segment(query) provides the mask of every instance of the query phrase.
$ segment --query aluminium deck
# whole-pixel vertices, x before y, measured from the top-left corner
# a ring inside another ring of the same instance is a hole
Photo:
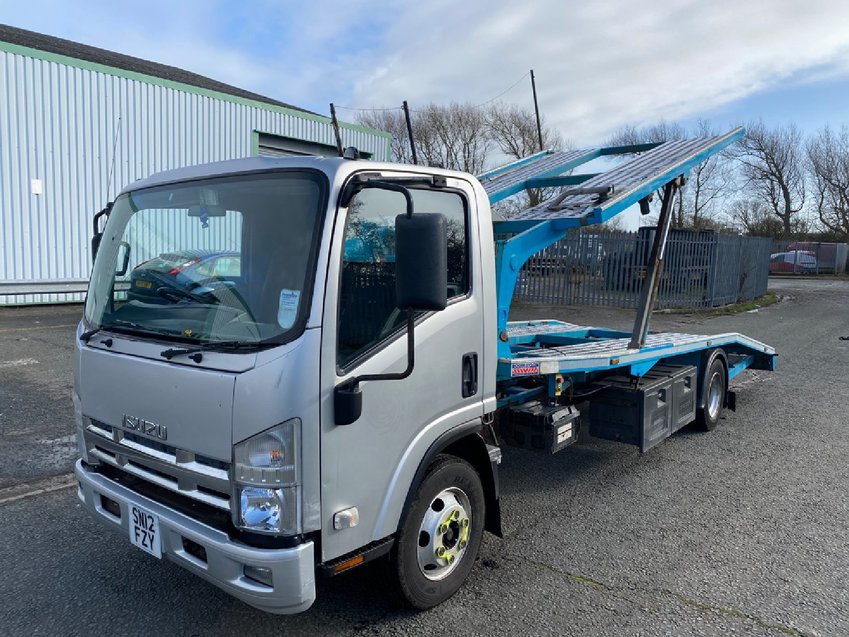
[[[518,346],[509,358],[499,358],[499,365],[518,369],[521,373],[510,373],[512,377],[526,375],[599,371],[613,368],[651,363],[663,358],[719,347],[731,348],[742,353],[775,356],[775,349],[761,342],[737,333],[727,333],[715,335],[699,335],[675,333],[657,333],[648,335],[645,345],[641,350],[629,348],[630,337],[606,338],[561,345],[545,345],[545,339],[560,335],[568,337],[593,331],[595,328],[553,321],[541,321],[537,323],[520,322],[508,324],[508,337],[524,340],[537,334],[542,342],[535,346]]]

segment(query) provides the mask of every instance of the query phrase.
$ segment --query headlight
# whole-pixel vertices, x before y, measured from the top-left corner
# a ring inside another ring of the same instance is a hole
[[[234,511],[234,522],[238,527],[257,532],[279,534],[296,534],[301,532],[300,497],[300,419],[292,419],[246,440],[234,446],[234,477],[236,484],[236,494],[239,505],[238,511]]]
[[[296,535],[301,532],[300,509],[300,487],[291,487],[276,489],[243,486],[237,488],[239,502],[238,519],[234,521],[237,527],[256,532],[280,535]]]

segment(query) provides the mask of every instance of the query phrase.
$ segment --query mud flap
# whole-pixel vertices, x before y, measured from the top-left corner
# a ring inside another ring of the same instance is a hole
[[[727,389],[724,407],[732,411],[736,412],[737,401],[737,397],[736,392]]]

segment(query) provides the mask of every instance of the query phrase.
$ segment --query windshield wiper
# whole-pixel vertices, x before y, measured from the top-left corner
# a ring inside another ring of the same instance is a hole
[[[157,335],[175,337],[177,335],[170,331],[154,329],[135,322],[119,319],[113,319],[112,321],[95,328],[89,330],[80,335],[80,340],[84,342],[88,343],[91,337],[104,330],[133,334],[142,333],[140,334]]]
[[[91,337],[92,337],[96,334],[102,330],[102,326],[97,328],[94,328],[86,331],[81,334],[79,338],[82,342],[88,343]]]
[[[264,343],[249,343],[238,341],[222,341],[218,342],[210,342],[191,347],[183,348],[170,348],[161,352],[160,355],[170,361],[174,356],[186,355],[196,363],[200,363],[203,359],[203,352],[212,351],[233,351],[253,349],[264,346]]]

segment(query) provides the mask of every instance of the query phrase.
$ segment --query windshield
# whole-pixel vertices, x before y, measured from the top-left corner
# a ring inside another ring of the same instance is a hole
[[[147,189],[119,196],[112,209],[94,265],[84,314],[91,327],[148,335],[191,343],[280,343],[297,336],[305,322],[314,269],[317,240],[326,195],[325,178],[316,172],[289,171],[196,181]]]

